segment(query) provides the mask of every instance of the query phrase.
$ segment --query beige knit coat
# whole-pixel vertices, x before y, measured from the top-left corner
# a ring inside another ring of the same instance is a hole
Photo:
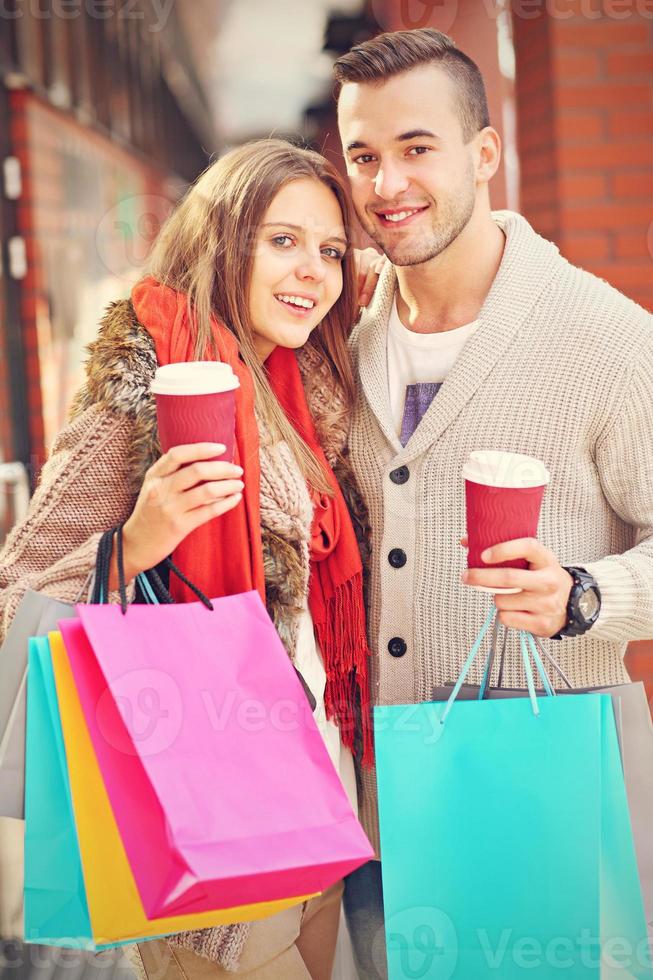
[[[434,686],[454,681],[493,599],[470,589],[460,582],[466,556],[458,541],[465,531],[464,486],[460,471],[470,451],[492,449],[525,453],[543,459],[552,476],[545,496],[538,537],[563,563],[584,566],[596,577],[604,600],[598,622],[585,637],[546,642],[576,686],[618,683],[628,678],[622,661],[628,640],[653,637],[653,317],[610,286],[564,261],[555,246],[538,236],[521,216],[505,211],[494,215],[507,237],[502,264],[479,316],[480,323],[408,444],[403,449],[395,432],[389,400],[386,348],[387,325],[397,283],[388,263],[372,303],[352,335],[351,345],[359,367],[359,391],[350,434],[350,457],[370,517],[372,540],[368,616],[374,702],[382,704],[428,701]],[[360,817],[371,840],[379,849],[374,773],[363,773]],[[513,633],[505,683],[525,686]],[[408,560],[402,568],[392,568],[387,557],[393,547],[405,550]],[[391,656],[387,643],[396,636],[404,640],[408,648],[404,656]],[[389,474],[404,465],[410,474],[405,482],[393,482]],[[469,680],[479,681],[479,666]]]
[[[103,531],[125,520],[131,512],[146,470],[160,454],[156,425],[156,410],[149,388],[157,365],[153,341],[136,317],[130,302],[122,301],[111,306],[101,325],[98,339],[90,346],[86,384],[75,399],[69,423],[57,438],[41,476],[26,519],[12,530],[0,555],[0,644],[25,591],[29,588],[65,601],[77,600],[94,567],[98,542]],[[297,622],[307,598],[312,505],[303,477],[285,443],[274,444],[259,421],[261,478],[260,504],[267,608],[291,657],[294,653]],[[363,541],[365,518],[346,456],[347,414],[341,392],[335,388],[329,369],[314,350],[306,347],[297,356],[317,434],[348,503],[359,539]],[[231,970],[235,969],[248,934],[247,924],[182,933],[170,940]]]

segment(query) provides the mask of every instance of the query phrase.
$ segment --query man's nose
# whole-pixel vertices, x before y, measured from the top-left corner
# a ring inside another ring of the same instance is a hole
[[[405,191],[408,187],[409,181],[400,168],[390,163],[383,163],[377,172],[374,182],[375,191],[378,196],[386,200],[392,200]]]

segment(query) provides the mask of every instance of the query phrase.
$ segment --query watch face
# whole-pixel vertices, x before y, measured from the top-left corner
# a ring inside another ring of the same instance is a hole
[[[599,609],[599,601],[595,590],[592,588],[583,593],[578,602],[578,609],[583,618],[587,622],[591,622],[596,615]]]

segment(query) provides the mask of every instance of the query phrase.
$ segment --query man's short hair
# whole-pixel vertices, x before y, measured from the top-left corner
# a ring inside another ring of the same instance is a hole
[[[432,28],[383,33],[354,47],[335,61],[336,98],[344,84],[349,82],[364,83],[380,82],[417,67],[431,64],[440,68],[451,78],[455,87],[458,111],[465,141],[469,141],[479,131],[490,124],[486,93],[483,78],[477,65],[470,57],[456,47],[450,37]]]

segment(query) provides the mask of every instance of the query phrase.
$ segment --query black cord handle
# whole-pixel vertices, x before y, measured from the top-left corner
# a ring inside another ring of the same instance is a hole
[[[116,549],[120,599],[121,610],[123,615],[126,614],[128,605],[127,601],[124,565],[123,540],[122,525],[118,525],[115,529],[116,535]]]
[[[128,605],[124,564],[123,525],[119,524],[103,533],[98,544],[95,581],[91,599],[93,604],[101,604],[108,600],[110,570],[114,536],[116,541],[116,551],[120,605],[123,615],[127,613]],[[143,573],[146,577],[159,604],[173,604],[174,600],[162,580],[156,569],[153,568]],[[213,605],[208,597],[184,575],[169,557],[164,560],[166,567],[178,577],[197,597],[208,610],[213,611]]]
[[[206,608],[212,611],[214,607],[211,602],[198,587],[193,584],[181,571],[174,563],[169,556],[165,561],[166,566],[193,592]]]

